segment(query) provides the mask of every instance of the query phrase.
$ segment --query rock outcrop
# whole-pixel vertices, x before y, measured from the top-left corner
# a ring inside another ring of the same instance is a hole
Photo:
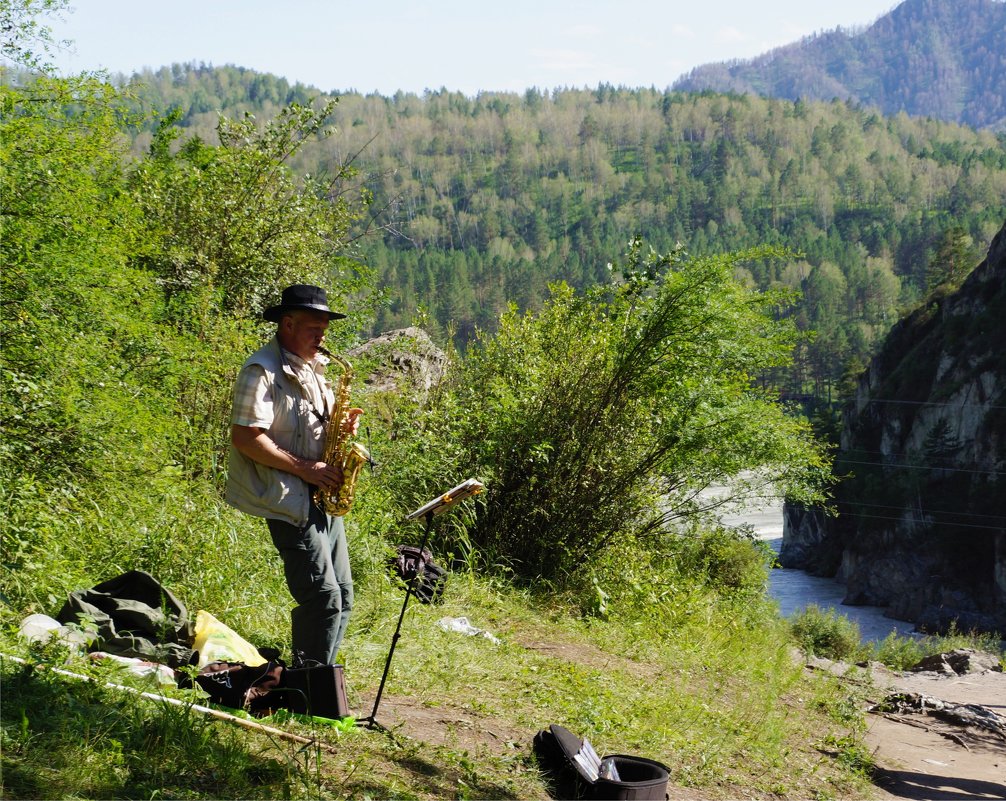
[[[415,326],[386,332],[348,351],[346,356],[353,361],[360,360],[368,372],[362,380],[368,391],[402,392],[408,390],[424,393],[440,381],[446,368],[447,357],[444,351],[436,345],[425,331]]]
[[[836,473],[849,476],[838,485],[835,498],[838,516],[827,518],[817,510],[786,509],[781,564],[839,578],[847,587],[845,604],[885,606],[891,617],[916,623],[919,628],[937,633],[950,629],[1006,632],[1006,224],[993,241],[987,257],[955,292],[936,292],[925,305],[896,325],[860,380],[855,399],[846,409]]]

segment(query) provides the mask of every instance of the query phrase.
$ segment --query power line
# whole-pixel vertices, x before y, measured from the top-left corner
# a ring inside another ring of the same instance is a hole
[[[918,453],[906,452],[888,452],[876,450],[871,450],[855,448],[840,448],[835,450],[835,454],[875,455],[900,459],[903,458],[910,458],[918,455]],[[935,467],[935,460],[952,460],[951,456],[942,457],[931,457],[926,463]]]
[[[951,527],[962,527],[996,531],[1002,531],[1005,526],[992,526],[976,524],[956,523],[949,523],[945,521],[907,521],[902,517],[885,516],[855,513],[848,513],[848,516],[858,518],[869,519],[888,520],[902,522],[916,522],[929,525],[941,525]]]
[[[868,398],[866,403],[881,403],[930,406],[937,406],[957,408],[970,407],[977,407],[989,409],[1006,409],[1006,406],[993,404],[971,403],[934,402],[916,401],[897,399]]]
[[[841,462],[847,464],[855,464],[872,466],[893,467],[903,469],[928,470],[939,470],[943,471],[967,473],[977,475],[984,475],[997,477],[1004,474],[997,471],[990,471],[976,470],[929,465],[913,465],[904,463],[890,462],[873,462],[845,459],[840,457],[835,459],[836,463]]]
[[[972,517],[988,518],[994,520],[1002,520],[1006,524],[1006,516],[1002,515],[991,515],[973,512],[941,510],[924,509],[917,507],[862,503],[864,502],[837,500],[836,504],[868,508],[891,509],[897,510],[900,509],[911,509],[920,513],[933,514],[960,515]]]

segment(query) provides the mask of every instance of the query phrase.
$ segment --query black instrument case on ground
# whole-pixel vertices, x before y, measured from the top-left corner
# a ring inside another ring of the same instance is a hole
[[[590,776],[575,757],[582,751],[585,742],[561,726],[553,724],[538,733],[534,739],[534,748],[544,769],[551,771],[556,781],[556,788],[561,798],[594,799],[635,799],[641,801],[664,801],[667,797],[669,770],[666,765],[643,757],[616,754],[603,757],[613,762],[619,776],[618,780]]]

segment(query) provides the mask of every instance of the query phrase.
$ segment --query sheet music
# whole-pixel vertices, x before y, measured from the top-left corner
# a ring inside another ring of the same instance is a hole
[[[481,492],[485,485],[473,478],[469,478],[431,501],[425,504],[408,515],[405,520],[412,520],[424,516],[429,513],[436,515],[458,502]]]

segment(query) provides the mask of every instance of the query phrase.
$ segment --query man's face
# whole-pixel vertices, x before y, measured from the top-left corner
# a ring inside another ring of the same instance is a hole
[[[316,356],[323,341],[329,322],[329,315],[323,312],[303,310],[297,310],[281,319],[278,333],[281,346],[306,360],[311,360]]]

